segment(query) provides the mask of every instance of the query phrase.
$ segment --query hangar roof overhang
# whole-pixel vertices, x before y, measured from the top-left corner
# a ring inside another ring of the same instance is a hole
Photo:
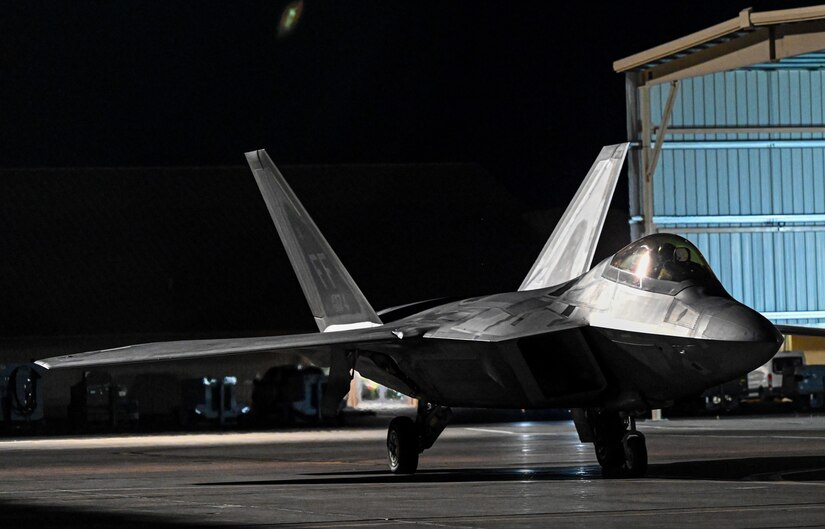
[[[825,5],[761,12],[754,12],[749,8],[741,11],[737,17],[614,62],[613,66],[616,73],[639,72],[639,85],[650,85],[729,70],[756,66],[765,67],[820,68],[825,67],[825,53],[815,53],[825,49]]]

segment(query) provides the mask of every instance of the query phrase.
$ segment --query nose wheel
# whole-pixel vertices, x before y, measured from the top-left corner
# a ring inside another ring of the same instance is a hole
[[[648,458],[645,437],[634,428],[625,435],[622,441],[624,456],[624,462],[620,471],[628,477],[642,477],[646,474],[648,462]]]
[[[648,457],[645,438],[643,434],[636,430],[635,419],[631,417],[626,420],[622,419],[618,413],[596,412],[587,415],[592,426],[593,440],[597,459],[602,469],[602,474],[606,477],[624,477],[635,478],[642,477],[646,474],[648,463]]]

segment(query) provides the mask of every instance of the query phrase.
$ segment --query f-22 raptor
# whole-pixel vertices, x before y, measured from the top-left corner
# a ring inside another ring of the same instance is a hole
[[[629,144],[604,147],[534,264],[517,291],[453,301],[424,301],[376,313],[264,150],[248,152],[246,157],[314,315],[320,333],[255,338],[162,342],[50,358],[36,362],[47,369],[58,369],[229,356],[296,350],[330,367],[329,383],[321,405],[325,414],[334,415],[349,389],[353,371],[418,400],[417,418],[397,417],[389,425],[386,448],[392,473],[415,473],[421,453],[431,447],[451,419],[451,407],[534,409],[570,407],[581,442],[592,442],[605,475],[644,476],[648,462],[645,438],[634,426],[638,414],[737,377],[767,362],[784,340],[776,328],[760,314],[730,297],[698,250],[691,242],[674,234],[653,234],[635,241],[612,256],[591,267],[596,246]]]

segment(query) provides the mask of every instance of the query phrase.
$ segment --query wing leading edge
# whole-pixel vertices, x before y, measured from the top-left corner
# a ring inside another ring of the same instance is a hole
[[[604,222],[629,145],[625,143],[603,147],[584,180],[520,287],[518,291],[533,290],[558,285],[581,275],[590,268]]]
[[[290,350],[304,351],[312,350],[324,353],[354,349],[369,344],[398,341],[389,329],[376,327],[367,329],[358,329],[334,333],[315,333],[264,337],[194,340],[149,343],[96,351],[60,356],[39,360],[35,363],[47,369],[63,369],[133,364],[152,362],[199,359]]]

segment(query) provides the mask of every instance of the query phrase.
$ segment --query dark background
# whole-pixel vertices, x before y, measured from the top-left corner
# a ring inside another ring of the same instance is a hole
[[[0,8],[0,336],[143,333],[240,334],[280,329],[313,330],[312,321],[243,158],[243,152],[264,146],[279,165],[375,308],[441,295],[469,295],[516,288],[602,145],[626,139],[624,76],[613,72],[613,61],[736,16],[740,9],[751,6],[757,11],[817,4],[791,1],[589,2],[355,2],[306,0],[297,26],[279,37],[279,22],[287,2],[18,2]],[[611,216],[601,255],[615,251],[627,239],[626,212]],[[628,188],[622,179],[613,207],[626,210]]]

